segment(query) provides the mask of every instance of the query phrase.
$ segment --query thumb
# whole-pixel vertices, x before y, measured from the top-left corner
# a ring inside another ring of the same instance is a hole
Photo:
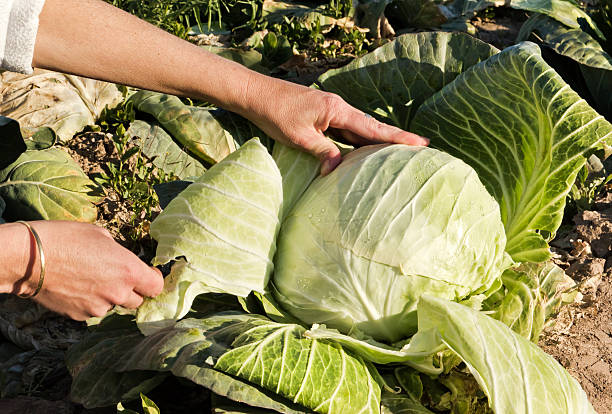
[[[335,169],[342,159],[340,151],[333,141],[321,133],[314,133],[312,137],[306,140],[306,144],[304,147],[307,151],[319,159],[321,163],[321,175],[324,176],[328,174]]]

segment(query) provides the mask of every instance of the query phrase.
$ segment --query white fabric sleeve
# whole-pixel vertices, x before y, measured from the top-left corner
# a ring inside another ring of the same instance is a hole
[[[25,73],[27,74],[32,73],[32,62],[36,37],[38,30],[39,16],[44,4],[44,0],[0,0],[0,67],[10,71]]]

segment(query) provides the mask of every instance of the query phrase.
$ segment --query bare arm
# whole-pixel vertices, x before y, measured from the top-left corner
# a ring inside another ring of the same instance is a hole
[[[359,145],[370,143],[392,142],[426,146],[428,141],[418,136],[381,123],[345,103],[338,96],[262,75],[235,63],[217,56],[165,32],[100,0],[46,0],[40,19],[40,24],[35,48],[33,66],[40,67],[167,93],[203,99],[247,117],[275,139],[307,150],[323,161],[322,174],[331,171],[341,160],[339,151],[322,133],[334,127],[349,141]]]

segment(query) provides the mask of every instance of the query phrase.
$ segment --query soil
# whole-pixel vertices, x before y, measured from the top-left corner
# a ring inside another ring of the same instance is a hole
[[[475,17],[470,22],[476,29],[475,37],[485,42],[493,45],[501,50],[516,43],[516,40],[522,25],[527,20],[527,16],[525,12],[508,8],[500,8],[494,10],[494,15],[487,17],[485,13]]]
[[[578,213],[573,219],[575,225],[570,231],[553,241],[553,250],[556,254],[555,260],[579,285],[583,299],[564,308],[545,331],[539,343],[544,350],[553,356],[578,380],[586,392],[596,411],[600,414],[612,414],[612,187],[594,203],[591,210]]]
[[[142,221],[141,218],[134,218],[129,200],[124,200],[114,189],[106,187],[104,197],[98,204],[98,216],[95,224],[105,228],[111,233],[116,241],[133,252],[146,261],[150,260],[154,254],[154,246],[149,236],[135,241],[133,236],[135,225]],[[76,136],[70,141],[65,149],[80,166],[88,177],[94,181],[101,173],[109,173],[107,163],[116,163],[120,160],[113,142],[112,134],[96,132],[87,132]],[[139,155],[135,155],[127,161],[129,166],[131,161]],[[157,208],[153,214],[158,214],[161,210]]]

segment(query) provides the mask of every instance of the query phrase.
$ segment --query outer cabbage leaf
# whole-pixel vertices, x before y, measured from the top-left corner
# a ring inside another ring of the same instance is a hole
[[[597,109],[612,120],[612,96],[609,92],[612,88],[612,57],[605,51],[597,40],[584,30],[569,28],[562,24],[541,14],[535,14],[524,24],[519,35],[519,40],[526,40],[532,32],[539,40],[559,54],[570,58],[579,63],[580,70],[588,88],[596,103]]]
[[[579,29],[577,28],[589,29],[595,32],[598,36],[603,36],[595,23],[587,13],[577,6],[575,2],[568,0],[510,0],[510,7],[517,9],[544,14],[562,23],[571,28]]]
[[[315,324],[304,335],[312,339],[323,339],[339,343],[345,348],[359,355],[366,360],[378,364],[400,364],[407,365],[429,375],[437,375],[443,372],[443,368],[440,363],[440,359],[436,357],[435,352],[444,350],[438,341],[434,331],[422,331],[413,336],[410,342],[401,347],[395,347],[384,344],[354,332],[349,335],[342,334],[338,331]]]
[[[534,344],[514,332],[504,324],[468,307],[431,296],[426,295],[421,298],[418,308],[419,326],[438,331],[441,341],[461,357],[487,396],[494,412],[519,414],[524,413],[540,414],[573,413],[595,413],[580,385],[554,358],[543,351]]]
[[[285,217],[310,184],[318,175],[320,163],[317,158],[310,154],[300,150],[290,147],[279,142],[275,144],[272,155],[278,167],[282,177],[283,191],[283,210],[281,216],[281,220]]]
[[[36,69],[32,75],[24,75],[11,72],[0,73],[0,113],[15,120],[19,121],[24,136],[31,136],[41,127],[49,127],[53,129],[61,141],[67,141],[86,126],[94,124],[105,107],[114,107],[122,101],[123,97],[116,85],[100,81],[54,72]]]
[[[144,155],[153,160],[152,163],[166,173],[170,173],[181,179],[192,177],[201,176],[206,170],[199,160],[191,156],[180,147],[164,129],[155,123],[150,123],[139,120],[135,120],[131,124],[127,132],[128,135],[136,139],[136,144],[141,148]]]
[[[263,293],[273,267],[272,260],[275,250],[275,240],[279,225],[279,217],[282,205],[282,182],[280,174],[272,158],[258,140],[254,139],[213,167],[170,202],[166,208],[151,225],[151,236],[158,241],[156,256],[153,261],[154,265],[164,264],[176,259],[170,275],[166,278],[163,292],[154,299],[147,299],[138,310],[137,320],[144,332],[150,332],[156,320],[160,328],[187,314],[194,299],[199,294],[209,292],[222,292],[245,297],[252,291]]]
[[[72,401],[83,405],[87,408],[107,406],[116,404],[120,401],[125,401],[137,398],[140,392],[148,392],[157,386],[166,378],[167,374],[153,371],[132,371],[128,373],[118,372],[116,365],[118,360],[128,355],[136,348],[143,338],[134,325],[126,322],[126,318],[109,317],[102,322],[101,328],[89,334],[79,342],[70,348],[66,355],[66,364],[70,373],[73,378],[70,396]]]
[[[322,323],[346,333],[355,328],[374,338],[393,342],[416,331],[416,305],[420,295],[426,291],[453,300],[460,300],[473,294],[485,292],[495,284],[506,264],[504,255],[505,237],[497,203],[487,192],[473,169],[460,160],[434,149],[392,145],[365,146],[348,154],[343,162],[331,173],[314,181],[285,219],[279,236],[274,283],[276,299],[291,314],[306,323]]]
[[[72,398],[88,407],[110,405],[117,402],[117,398],[126,395],[121,389],[122,383],[144,389],[144,385],[137,382],[167,372],[188,379],[234,401],[289,414],[302,414],[331,398],[329,405],[321,404],[318,412],[379,412],[380,388],[370,370],[370,366],[338,345],[304,338],[304,329],[298,325],[274,323],[262,317],[233,312],[223,312],[198,319],[188,318],[145,338],[132,328],[119,326],[114,332],[106,328],[90,335],[68,352],[67,363],[73,377]],[[292,401],[303,403],[305,408]],[[259,371],[264,377],[257,377]]]
[[[262,323],[241,329],[232,344],[233,349],[220,356],[215,365],[216,369],[247,380],[273,392],[320,413],[379,413],[381,389],[371,372],[374,368],[365,363],[361,358],[345,351],[339,344],[309,339],[303,336],[305,329],[298,325],[279,324],[271,322]]]
[[[587,105],[541,57],[539,48],[532,43],[526,42],[509,48],[465,72],[420,107],[411,126],[412,131],[430,138],[434,147],[440,148],[462,159],[473,167],[489,191],[499,203],[508,241],[506,249],[515,261],[541,262],[550,257],[547,240],[553,237],[562,220],[566,197],[577,174],[586,161],[585,153],[612,140],[612,125]]]
[[[91,222],[96,221],[97,211],[94,202],[99,201],[100,189],[82,171],[76,162],[63,150],[55,148],[44,150],[26,151],[13,163],[0,170],[0,195],[6,203],[5,218],[31,220],[69,220]]]
[[[456,33],[431,32],[429,33],[406,34],[341,68],[328,71],[317,80],[322,89],[339,94],[350,104],[385,122],[407,130],[417,108],[428,98],[454,79],[457,75],[473,65],[488,58],[498,52],[496,48],[466,34]]]
[[[234,140],[230,133],[222,127],[206,109],[190,107],[182,103],[178,97],[149,91],[139,91],[129,98],[137,110],[153,115],[166,130],[190,152],[206,162],[213,164],[221,160],[236,149]]]
[[[578,292],[574,290],[575,282],[560,268],[550,261],[542,264],[530,263],[524,264],[516,268],[506,270],[502,276],[504,288],[490,297],[485,304],[485,308],[490,316],[501,321],[522,336],[537,343],[539,337],[545,325],[547,319],[558,312],[562,304],[572,302]]]
[[[612,70],[612,59],[603,49],[597,40],[585,31],[579,28],[570,28],[542,14],[533,14],[523,26],[519,34],[518,41],[528,40],[530,33],[536,34],[543,43],[550,47],[558,53],[573,59],[578,62],[588,66],[600,68],[608,70]]]

